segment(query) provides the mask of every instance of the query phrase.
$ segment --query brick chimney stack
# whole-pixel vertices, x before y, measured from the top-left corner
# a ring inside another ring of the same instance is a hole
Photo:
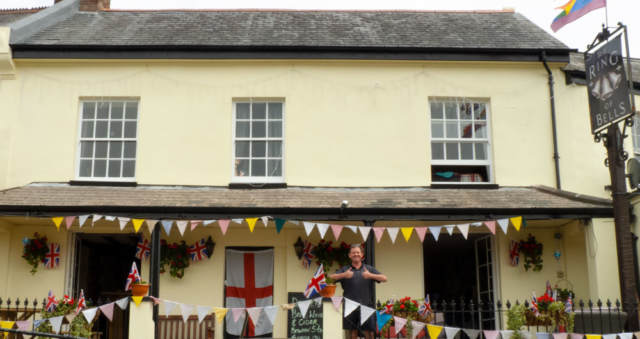
[[[85,11],[94,12],[105,9],[110,9],[110,0],[80,0],[80,11]]]

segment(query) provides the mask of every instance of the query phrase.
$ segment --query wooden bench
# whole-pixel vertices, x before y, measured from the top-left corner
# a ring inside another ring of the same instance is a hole
[[[183,320],[182,316],[159,316],[159,339],[213,339],[214,335],[214,331],[215,319],[213,314],[205,317],[202,323],[198,323],[198,316],[190,316],[185,324]]]

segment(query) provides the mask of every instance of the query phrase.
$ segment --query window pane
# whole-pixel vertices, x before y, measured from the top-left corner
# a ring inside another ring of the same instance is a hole
[[[448,119],[457,119],[457,105],[453,103],[446,103],[445,106],[445,118]]]
[[[283,154],[282,153],[282,142],[280,141],[275,141],[273,142],[269,142],[268,145],[268,155],[269,157],[273,157],[282,158]]]
[[[282,176],[282,167],[281,160],[268,160],[268,176],[277,177]]]
[[[266,142],[252,142],[251,153],[251,157],[253,158],[257,157],[262,158],[266,157]]]
[[[444,143],[432,143],[431,147],[432,151],[432,159],[435,160],[444,160]]]
[[[106,160],[96,160],[94,163],[94,171],[93,176],[96,177],[106,177],[106,168],[107,164]]]
[[[235,176],[240,177],[248,176],[249,174],[249,160],[236,160]]]
[[[444,136],[444,123],[442,122],[432,122],[432,137],[435,138],[443,138]]]
[[[475,105],[474,103],[474,119],[477,120],[486,120],[486,105],[484,104],[480,104],[476,103]]]
[[[473,144],[471,143],[461,143],[460,145],[461,155],[461,159],[466,160],[473,160]]]
[[[108,176],[111,177],[120,177],[121,169],[121,161],[119,160],[109,160]]]
[[[106,158],[107,156],[108,142],[96,142],[95,153],[95,157],[98,158]]]
[[[86,141],[82,142],[81,143],[81,157],[84,158],[92,158],[93,156],[93,154],[94,142]]]
[[[487,160],[487,148],[488,144],[484,143],[475,143],[475,156],[476,160]]]
[[[125,142],[124,145],[124,158],[131,158],[135,159],[136,155],[136,142]]]
[[[113,159],[116,158],[122,158],[122,154],[123,142],[118,141],[117,143],[116,141],[110,143],[109,150],[109,158]],[[111,174],[111,170],[110,168],[110,172]]]
[[[97,112],[97,118],[100,119],[108,119],[109,117],[109,103],[107,102],[99,102],[97,106],[98,107]]]
[[[126,109],[125,118],[128,119],[137,119],[138,113],[138,103],[136,102],[127,102],[126,105]]]
[[[102,121],[100,120],[96,122],[96,138],[107,138],[108,136],[108,121]]]
[[[459,160],[458,145],[458,143],[446,143],[446,159],[449,160]]]
[[[136,138],[136,134],[137,122],[135,121],[126,121],[125,124],[124,137],[127,138]]]
[[[123,119],[124,113],[124,103],[122,102],[114,102],[112,103],[111,104],[111,119]]]
[[[80,172],[79,176],[82,177],[91,177],[92,165],[92,160],[81,160],[80,163]]]
[[[472,117],[472,104],[468,103],[466,103],[460,106],[460,119],[465,120],[470,120]]]
[[[443,104],[438,102],[432,102],[430,103],[431,117],[433,119],[442,119],[443,117]]]
[[[248,103],[237,103],[236,106],[236,119],[249,119],[250,117],[250,104]]]
[[[83,138],[91,138],[93,137],[94,127],[94,121],[83,121],[82,124],[82,132],[81,134]]]
[[[253,121],[252,124],[252,137],[257,138],[262,138],[266,137],[266,122],[264,121]]]
[[[237,141],[236,144],[235,156],[238,157],[249,157],[250,151],[249,153],[250,147],[250,143],[252,142],[246,141]]]
[[[95,117],[95,102],[87,102],[83,103],[83,116],[82,114],[83,119],[94,119]]]
[[[282,121],[269,121],[268,132],[268,136],[270,137],[277,138],[282,137]]]
[[[236,124],[236,137],[245,138],[251,137],[250,136],[250,122],[246,121],[237,121]]]
[[[474,124],[475,134],[475,138],[487,138],[486,122],[478,122]]]
[[[456,122],[447,122],[446,125],[446,137],[449,138],[458,138],[458,132],[457,134],[458,128],[458,123]]]
[[[128,160],[123,162],[123,170],[122,177],[124,177],[131,178],[135,176],[135,160]]]
[[[252,119],[266,119],[266,103],[253,103],[252,106]]]
[[[461,137],[464,138],[471,138],[472,136],[472,123],[469,121],[461,121],[460,127],[461,129]]]
[[[251,176],[265,176],[266,170],[266,160],[251,160]]]
[[[282,119],[282,103],[269,103],[268,108],[269,111],[268,114],[269,119]]]
[[[123,125],[122,121],[111,121],[110,124],[110,132],[109,137],[112,138],[121,138],[122,136],[122,131]]]

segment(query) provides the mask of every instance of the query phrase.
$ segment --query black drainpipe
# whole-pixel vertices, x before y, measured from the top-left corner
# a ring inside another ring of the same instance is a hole
[[[552,72],[547,64],[547,60],[545,50],[542,53],[542,58],[543,64],[548,74],[549,80],[550,102],[551,110],[552,126],[553,136],[554,154],[556,181],[556,188],[561,190],[561,182],[560,173],[558,145],[557,137],[556,116],[555,104],[554,89],[554,81]]]

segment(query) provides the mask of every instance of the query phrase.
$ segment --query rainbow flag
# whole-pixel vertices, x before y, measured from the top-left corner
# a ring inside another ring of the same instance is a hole
[[[563,27],[568,24],[576,20],[590,12],[597,9],[601,8],[606,7],[606,0],[571,0],[563,6],[556,8],[557,9],[562,9],[563,11],[556,17],[552,23],[551,27],[554,32],[556,32]]]

